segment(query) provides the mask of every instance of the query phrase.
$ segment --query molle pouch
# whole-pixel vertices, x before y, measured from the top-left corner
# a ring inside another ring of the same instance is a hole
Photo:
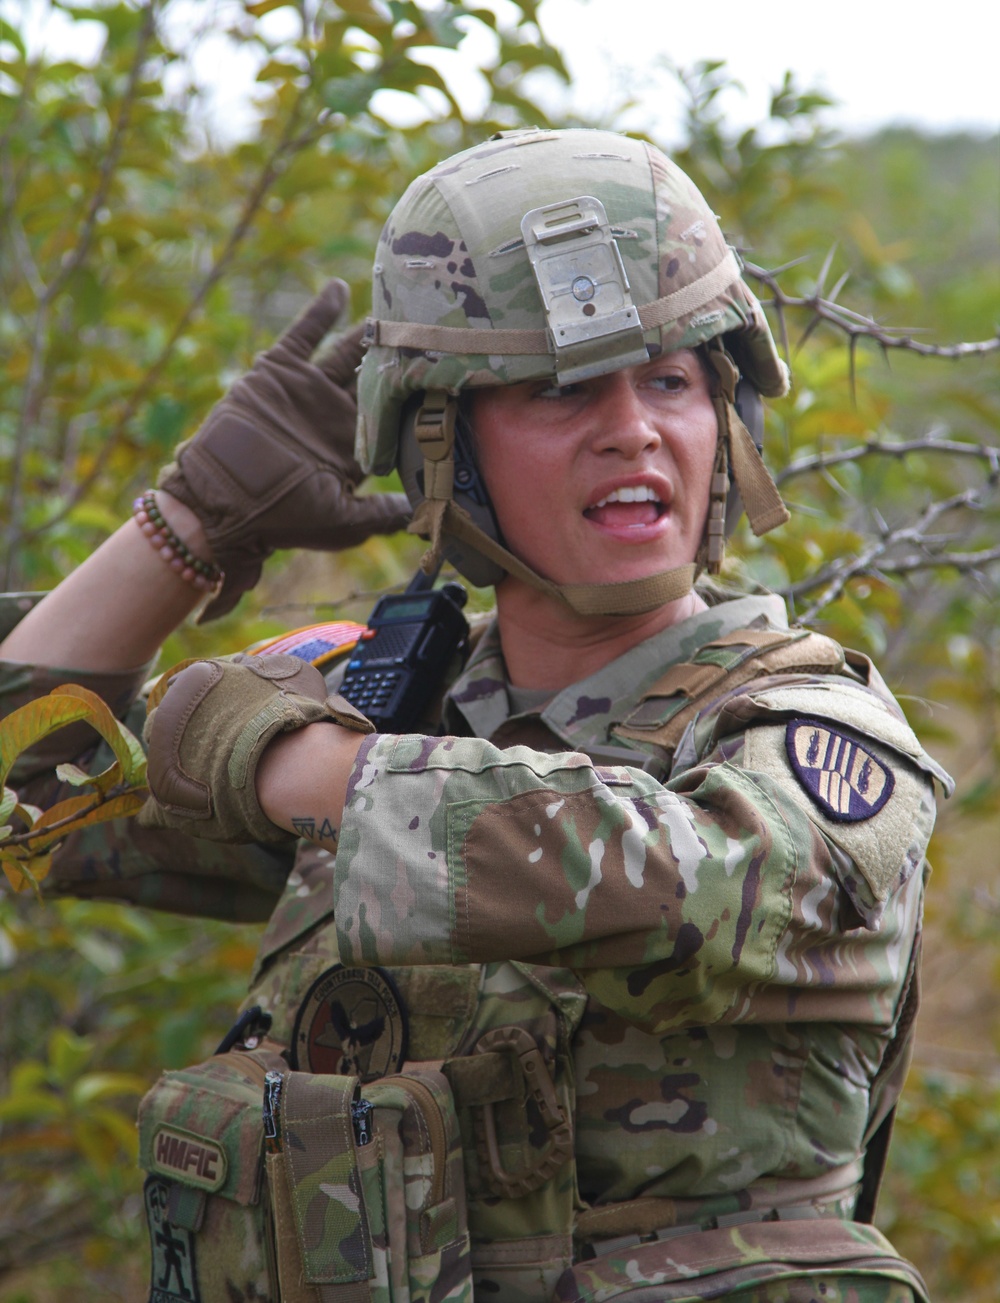
[[[196,1066],[164,1074],[139,1105],[140,1165],[149,1173],[144,1193],[152,1257],[150,1303],[227,1303],[236,1299],[253,1299],[257,1303],[279,1303],[268,1193],[264,1176],[261,1102],[267,1071],[288,1067],[277,1048],[265,1044],[254,1050],[232,1049]]]
[[[429,1068],[387,1077],[360,1086],[357,1077],[277,1071],[268,1074],[265,1092],[266,1167],[274,1225],[281,1303],[473,1303],[461,1143],[450,1088],[442,1075]]]
[[[573,1233],[579,1206],[574,1153],[575,1091],[571,1044],[586,1005],[586,994],[578,978],[569,970],[505,962],[484,966],[480,1000],[460,1056],[447,1060],[443,1070],[452,1086],[463,1136],[475,1296],[498,1303],[542,1303],[551,1297],[556,1281],[573,1260]]]

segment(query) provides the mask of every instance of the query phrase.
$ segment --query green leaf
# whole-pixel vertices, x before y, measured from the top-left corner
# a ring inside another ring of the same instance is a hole
[[[22,58],[26,58],[26,48],[22,39],[18,32],[11,24],[0,16],[0,41],[8,42],[13,45]]]
[[[0,822],[5,821],[16,809],[18,805],[18,794],[10,788],[3,787],[0,797]],[[2,833],[0,833],[0,839],[2,839]]]
[[[68,762],[56,766],[56,775],[62,781],[72,786],[94,785],[99,779],[99,775],[92,775],[73,764]]]
[[[148,1080],[135,1074],[112,1072],[93,1072],[81,1076],[73,1083],[70,1093],[70,1100],[75,1108],[83,1108],[97,1100],[126,1095],[143,1095],[148,1088]]]
[[[48,1046],[48,1057],[56,1080],[63,1084],[68,1084],[77,1078],[93,1056],[96,1044],[92,1037],[80,1036],[63,1027],[57,1027],[50,1034]]]

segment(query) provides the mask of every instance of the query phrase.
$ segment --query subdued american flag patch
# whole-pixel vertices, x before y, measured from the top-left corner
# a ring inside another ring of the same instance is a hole
[[[826,723],[798,718],[787,725],[785,738],[788,757],[797,778],[812,800],[827,817],[837,822],[859,822],[870,818],[882,809],[893,792],[895,780],[890,768],[854,739]]]

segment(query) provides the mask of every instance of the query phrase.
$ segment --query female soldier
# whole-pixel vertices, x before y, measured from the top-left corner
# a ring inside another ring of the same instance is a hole
[[[287,656],[199,662],[172,678],[149,729],[150,805],[124,836],[146,863],[198,857],[191,834],[226,843],[214,870],[262,883],[298,832],[296,863],[264,939],[251,994],[236,1048],[255,1044],[260,1026],[299,1072],[347,1070],[368,1078],[418,1062],[444,1063],[462,1121],[475,1297],[515,1301],[635,1293],[636,1298],[922,1299],[920,1278],[867,1223],[908,1049],[914,1006],[924,854],[935,814],[928,759],[872,665],[817,635],[789,629],[777,598],[727,596],[693,578],[720,567],[724,534],[744,506],[757,533],[787,516],[746,426],[788,382],[762,314],[700,193],[658,150],[608,132],[508,132],[441,164],[409,187],[379,242],[358,387],[358,462],[365,471],[401,470],[419,532],[476,584],[496,584],[496,617],[447,695],[433,735],[372,733],[314,670]],[[338,300],[330,290],[221,405],[117,536],[21,622],[1,649],[9,661],[36,666],[32,689],[88,671],[120,708],[158,644],[213,584],[215,610],[231,605],[274,545],[340,546],[398,522],[398,507],[328,492],[332,473],[353,487],[361,471],[334,447],[355,358],[350,339],[321,367],[309,360]],[[190,1175],[153,1155],[154,1297],[266,1297],[267,1281],[217,1277],[185,1234],[208,1234],[181,1195]],[[494,1047],[514,1051],[525,1080],[485,1090],[467,1064]],[[180,567],[172,570],[144,538],[155,529]]]

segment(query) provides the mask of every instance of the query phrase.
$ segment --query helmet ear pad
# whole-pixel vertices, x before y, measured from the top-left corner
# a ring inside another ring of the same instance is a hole
[[[481,531],[504,546],[504,541],[475,454],[474,435],[465,410],[465,403],[460,401],[455,425],[453,501],[466,512]],[[423,393],[417,393],[408,400],[403,410],[400,435],[398,469],[406,495],[414,511],[425,499],[423,457],[414,434],[416,416],[424,400]],[[442,557],[476,588],[494,586],[504,578],[507,571],[474,549],[470,544],[444,535]]]

